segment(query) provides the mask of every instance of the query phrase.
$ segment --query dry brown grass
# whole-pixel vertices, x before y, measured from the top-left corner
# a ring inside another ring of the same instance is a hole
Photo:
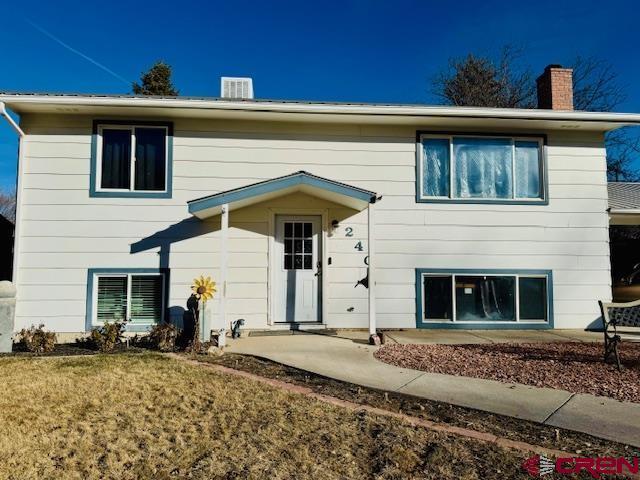
[[[0,376],[4,385],[0,393],[0,479],[58,478],[156,478],[268,478],[272,479],[335,478],[520,478],[521,454],[401,424],[392,419],[348,411],[247,380],[219,374],[203,367],[186,364],[155,354],[63,358],[0,358]]]

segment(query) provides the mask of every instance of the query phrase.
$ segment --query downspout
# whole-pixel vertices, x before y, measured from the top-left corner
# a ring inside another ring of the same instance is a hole
[[[20,138],[24,137],[25,134],[20,127],[8,113],[5,106],[4,102],[0,102],[0,115],[4,116],[15,131],[19,134]]]
[[[17,164],[16,193],[16,209],[15,214],[14,237],[13,262],[12,281],[17,287],[18,281],[18,268],[20,228],[21,202],[21,194],[24,152],[24,143],[25,133],[15,121],[8,113],[4,102],[0,102],[0,116],[5,117],[11,127],[15,130],[19,137],[18,157]]]

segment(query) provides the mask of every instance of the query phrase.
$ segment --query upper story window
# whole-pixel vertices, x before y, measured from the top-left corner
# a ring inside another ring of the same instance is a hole
[[[418,179],[418,199],[422,201],[445,201],[492,202],[539,203],[545,200],[545,193],[543,160],[543,138],[533,137],[476,136],[472,135],[437,135],[425,134],[420,136]]]
[[[164,123],[140,123],[103,122],[94,124],[91,196],[126,197],[171,197],[171,165],[172,125]]]

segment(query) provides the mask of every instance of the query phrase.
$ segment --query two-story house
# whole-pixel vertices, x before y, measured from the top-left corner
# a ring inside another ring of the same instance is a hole
[[[181,322],[193,277],[210,276],[219,284],[215,298],[207,305],[209,328],[220,328],[241,317],[248,329],[319,328],[448,328],[582,328],[594,325],[599,316],[597,300],[611,298],[604,133],[622,126],[640,123],[640,115],[572,111],[571,70],[550,66],[538,80],[540,108],[533,110],[255,100],[251,98],[163,98],[105,95],[2,94],[0,102],[21,117],[14,278],[17,289],[16,329],[42,323],[51,330],[77,336],[106,320],[129,319],[129,330],[141,331],[162,320]]]

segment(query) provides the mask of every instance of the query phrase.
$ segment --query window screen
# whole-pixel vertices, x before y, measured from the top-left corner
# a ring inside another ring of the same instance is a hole
[[[424,279],[424,299],[425,305],[424,314],[424,318],[428,320],[450,320],[453,318],[452,311],[452,276],[426,276]]]
[[[136,128],[135,133],[136,139],[135,190],[141,190],[145,191],[150,190],[161,191],[165,189],[166,163],[166,135],[164,129],[152,128]]]
[[[127,320],[127,276],[118,277],[110,276],[98,277],[97,302],[97,320],[101,322],[110,322]]]
[[[130,189],[131,161],[131,134],[130,130],[105,129],[102,133],[102,151],[101,174],[101,181],[100,186],[104,189]]]
[[[131,277],[131,321],[136,322],[150,323],[160,320],[162,311],[162,277],[157,275],[134,276]]]
[[[522,277],[519,280],[519,294],[520,318],[524,320],[547,320],[547,303],[546,278]]]

